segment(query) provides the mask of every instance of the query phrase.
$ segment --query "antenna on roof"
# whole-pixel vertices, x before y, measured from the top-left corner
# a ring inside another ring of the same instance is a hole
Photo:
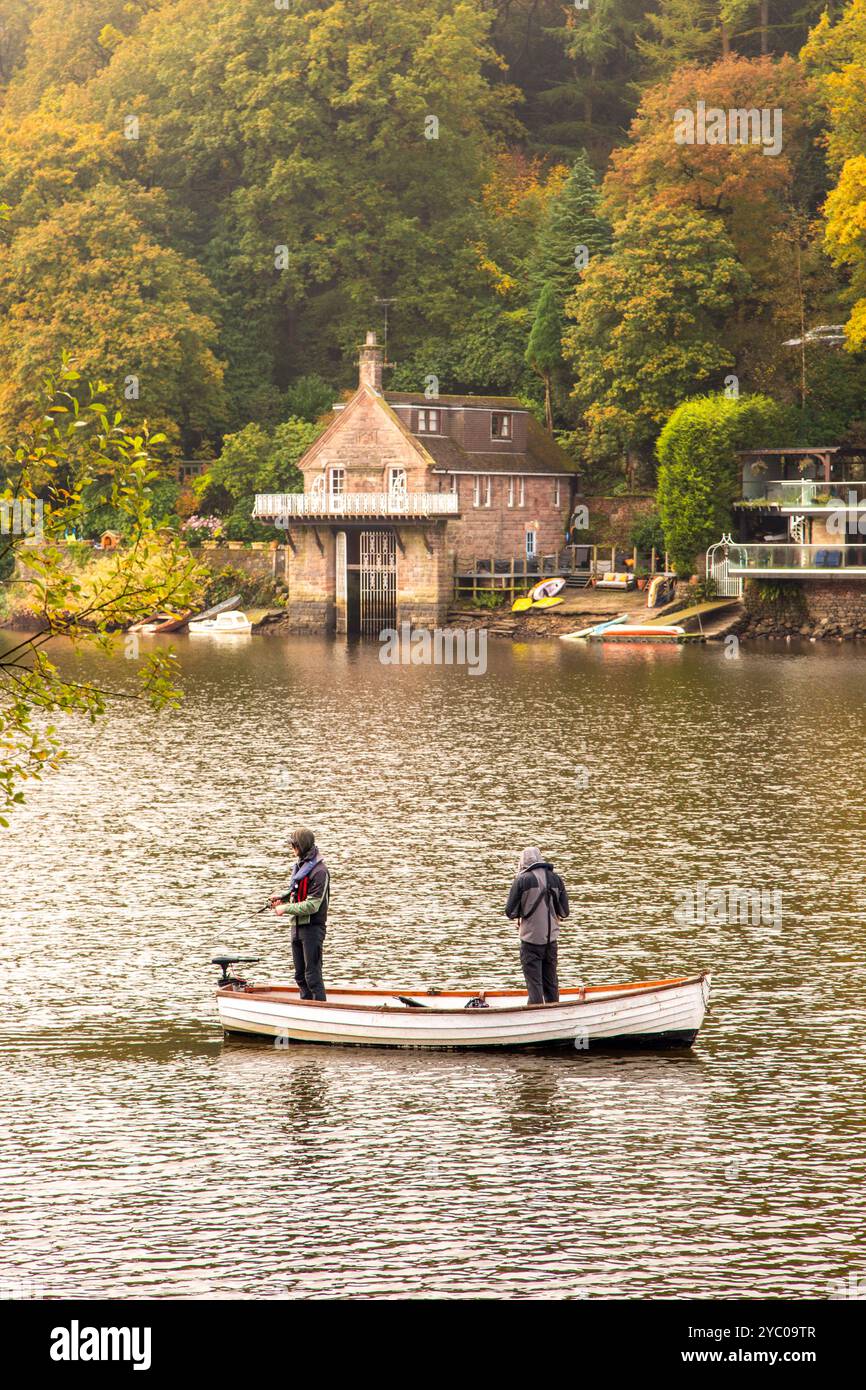
[[[377,298],[373,301],[377,304],[383,306],[384,312],[383,347],[383,366],[391,367],[395,365],[388,359],[388,319],[389,307],[397,302],[397,298]]]

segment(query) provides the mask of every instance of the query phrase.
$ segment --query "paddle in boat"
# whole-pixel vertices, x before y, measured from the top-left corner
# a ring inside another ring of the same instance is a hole
[[[692,1046],[702,1023],[710,994],[710,973],[617,985],[582,986],[563,989],[557,1004],[527,1005],[525,990],[356,989],[349,987],[329,988],[327,1001],[300,1000],[297,986],[286,984],[252,984],[230,973],[230,966],[256,959],[224,955],[212,960],[223,972],[216,991],[219,1018],[224,1031],[287,1041],[429,1049],[502,1049],[568,1046],[583,1050],[617,1047],[659,1048]]]

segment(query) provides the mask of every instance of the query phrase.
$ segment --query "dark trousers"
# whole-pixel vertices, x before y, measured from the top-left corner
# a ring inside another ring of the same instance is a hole
[[[527,986],[529,1004],[553,1003],[559,1001],[559,991],[557,969],[558,944],[555,940],[547,944],[538,944],[520,941],[520,960]]]
[[[326,931],[324,926],[305,925],[297,927],[295,935],[291,942],[295,979],[299,987],[301,998],[325,1001],[326,995],[323,978],[322,963],[323,944]]]

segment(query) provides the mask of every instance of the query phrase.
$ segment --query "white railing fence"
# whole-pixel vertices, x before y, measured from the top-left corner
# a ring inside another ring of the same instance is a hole
[[[450,493],[410,493],[395,489],[389,492],[370,493],[256,494],[253,517],[262,520],[274,520],[310,517],[427,516],[457,515],[459,511],[457,495]]]

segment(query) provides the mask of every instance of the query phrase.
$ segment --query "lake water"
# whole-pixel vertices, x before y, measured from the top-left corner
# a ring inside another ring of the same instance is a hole
[[[63,771],[36,787],[2,839],[3,1084],[0,1093],[0,1282],[67,1296],[124,1296],[827,1297],[836,1280],[866,1288],[863,1023],[866,862],[864,654],[848,646],[751,645],[732,661],[721,650],[490,644],[488,672],[380,665],[375,646],[256,638],[228,646],[176,638],[187,696],[180,714],[159,716],[122,701],[98,730],[71,721],[63,731],[73,755]],[[288,879],[287,831],[296,822],[314,826],[334,876],[325,970],[330,983],[491,986],[521,983],[515,930],[501,912],[519,848],[538,843],[566,878],[574,908],[560,945],[562,983],[616,981],[714,969],[712,1008],[693,1051],[647,1054],[429,1054],[224,1042],[214,1016],[212,956],[221,945],[261,957],[257,978],[289,977],[288,929],[276,919],[248,915]],[[781,892],[782,921],[723,926],[683,921],[685,896],[704,884]],[[91,654],[78,669],[127,689],[133,662]]]

